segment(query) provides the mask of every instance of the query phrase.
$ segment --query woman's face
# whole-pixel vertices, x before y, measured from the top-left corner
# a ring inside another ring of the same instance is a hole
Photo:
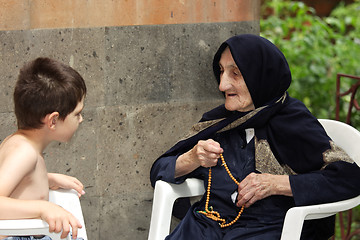
[[[234,60],[231,54],[229,47],[227,47],[222,54],[219,62],[220,68],[220,79],[219,90],[225,93],[226,100],[225,103],[225,108],[230,111],[237,111],[244,112],[249,111],[255,109],[252,99],[245,82],[243,77]]]

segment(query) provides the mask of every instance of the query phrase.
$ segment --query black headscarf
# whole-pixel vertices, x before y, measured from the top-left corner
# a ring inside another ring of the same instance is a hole
[[[220,72],[219,61],[224,50],[229,47],[231,53],[233,58],[244,78],[246,84],[250,93],[254,104],[257,109],[264,107],[260,112],[243,124],[240,128],[247,128],[251,127],[257,129],[256,133],[257,139],[264,139],[269,142],[274,154],[280,163],[289,165],[296,173],[305,172],[312,169],[321,167],[322,161],[322,153],[329,148],[329,138],[317,120],[308,110],[303,103],[293,98],[289,97],[287,90],[292,82],[290,69],[286,59],[282,52],[272,43],[268,40],[260,36],[248,34],[243,34],[232,37],[222,43],[214,57],[213,64],[213,69],[216,80],[220,83]],[[230,114],[223,105],[209,112],[204,114],[201,121],[205,121],[222,118],[226,115],[228,120],[233,115],[243,116],[248,113],[234,113]],[[304,142],[312,142],[313,146],[304,146]],[[317,162],[312,160],[317,158]],[[290,158],[291,162],[287,162]]]
[[[220,73],[219,62],[222,54],[226,47],[229,47],[234,60],[243,76],[250,93],[255,106],[256,107],[263,106],[275,99],[279,99],[283,95],[290,85],[291,81],[291,73],[286,59],[280,50],[276,46],[266,39],[256,35],[245,34],[232,37],[223,43],[215,54],[213,62],[213,70],[218,83],[220,83]]]
[[[186,139],[179,142],[159,158],[179,154],[188,151],[200,140],[212,138],[216,132],[257,110],[256,114],[237,127],[238,131],[248,128],[255,128],[256,138],[266,140],[270,145],[275,156],[280,163],[288,165],[296,173],[306,172],[315,169],[319,169],[323,166],[322,155],[325,150],[329,148],[329,138],[317,120],[308,110],[302,102],[288,96],[287,90],[291,82],[291,73],[287,62],[284,56],[276,46],[266,39],[255,35],[245,34],[232,37],[220,45],[214,57],[213,64],[213,70],[218,83],[220,79],[219,59],[225,48],[229,47],[233,58],[241,72],[250,93],[256,109],[249,112],[229,111],[222,105],[204,114],[199,123],[220,120],[215,124],[206,128]],[[306,146],[304,142],[312,142]]]

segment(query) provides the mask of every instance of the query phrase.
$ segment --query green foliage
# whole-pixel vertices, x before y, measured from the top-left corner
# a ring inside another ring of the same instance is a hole
[[[335,105],[336,73],[342,73],[360,76],[360,27],[360,0],[356,0],[353,4],[349,5],[339,4],[329,17],[320,18],[315,14],[315,10],[307,6],[303,2],[286,0],[269,0],[264,2],[262,9],[262,13],[263,17],[260,22],[261,37],[262,36],[272,41],[284,54],[288,61],[292,73],[293,81],[289,91],[290,95],[304,102],[316,117],[321,118],[335,118]],[[360,128],[360,114],[357,113],[352,115],[352,124],[357,127]],[[342,89],[348,89],[351,82],[345,79],[341,84]],[[346,113],[347,105],[343,104],[341,110],[341,115],[343,120]],[[349,102],[349,97],[341,100],[344,102]]]
[[[329,17],[320,18],[315,14],[315,10],[306,6],[303,2],[286,0],[266,0],[262,7],[262,14],[263,18],[260,22],[261,36],[271,40],[284,54],[288,61],[292,73],[293,81],[289,90],[290,95],[304,102],[316,117],[321,118],[335,118],[335,107],[336,73],[342,73],[352,75],[360,76],[360,0],[355,0],[353,4],[346,6],[341,2]],[[341,120],[345,121],[350,95],[343,98],[340,112]],[[360,228],[360,206],[353,210],[353,229]],[[341,86],[342,92],[348,89],[354,81],[346,78],[342,78]],[[355,112],[352,116],[352,125],[360,129],[360,114]],[[339,222],[337,224],[336,236],[340,236]],[[356,98],[359,100],[359,92]]]

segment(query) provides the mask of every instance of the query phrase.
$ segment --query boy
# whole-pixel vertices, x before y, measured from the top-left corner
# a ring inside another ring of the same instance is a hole
[[[86,85],[80,74],[70,67],[50,58],[38,58],[24,66],[21,70],[15,87],[14,96],[15,112],[18,126],[18,130],[3,141],[0,146],[0,219],[11,219],[40,218],[48,223],[50,232],[58,232],[63,231],[61,237],[65,238],[72,227],[73,238],[77,238],[77,230],[82,227],[80,223],[73,215],[62,208],[48,201],[49,188],[54,189],[62,188],[67,189],[75,189],[78,193],[79,197],[84,194],[82,183],[75,178],[61,174],[47,173],[46,167],[42,153],[49,143],[53,141],[68,142],[83,119],[81,114],[84,104],[84,98],[86,94]],[[0,240],[6,238],[6,236],[0,236]],[[20,239],[15,237],[10,239]]]

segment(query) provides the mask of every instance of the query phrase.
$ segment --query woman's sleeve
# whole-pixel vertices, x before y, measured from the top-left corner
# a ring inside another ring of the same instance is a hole
[[[295,203],[299,206],[325,203],[343,200],[360,195],[360,169],[345,152],[332,141],[320,123],[306,108],[300,101],[294,100],[289,103],[289,107],[277,115],[277,120],[274,124],[274,133],[281,133],[276,135],[276,145],[273,145],[277,159],[291,168],[296,174],[289,177],[291,187]]]
[[[290,182],[295,203],[298,206],[317,204],[332,202],[348,199],[356,196],[360,194],[360,168],[354,163],[350,163],[342,161],[337,161],[326,166],[324,169],[312,172],[295,175],[290,176]]]
[[[173,155],[175,156],[163,156],[156,160],[152,166],[150,173],[150,178],[152,186],[154,187],[157,180],[161,180],[172,183],[175,183],[175,177],[174,179],[176,162],[178,155]]]
[[[166,155],[166,154],[157,159],[154,163],[151,169],[150,174],[150,178],[152,186],[154,187],[157,180],[162,180],[171,183],[179,184],[185,181],[186,179],[191,177],[196,178],[201,178],[201,172],[200,168],[195,169],[195,170],[190,173],[180,177],[176,178],[174,177],[175,175],[176,159],[183,153],[179,153],[175,155]]]
[[[308,139],[308,142],[303,139],[298,143],[301,147],[299,148],[303,153],[298,152],[297,155],[301,157],[291,163],[298,174],[290,176],[290,182],[294,198],[296,205],[320,204],[348,199],[356,196],[360,194],[360,169],[352,159],[328,137],[325,130],[316,122],[307,125],[318,126],[311,130],[310,127],[302,126],[302,131]]]

